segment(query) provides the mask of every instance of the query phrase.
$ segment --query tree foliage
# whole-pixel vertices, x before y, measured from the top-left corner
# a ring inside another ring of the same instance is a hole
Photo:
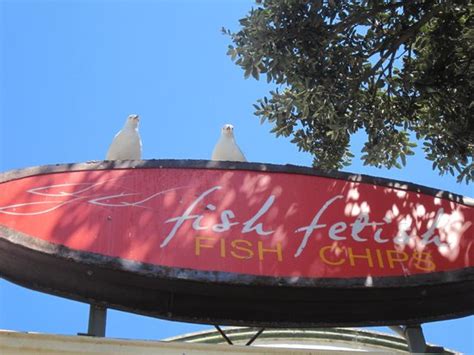
[[[290,136],[299,149],[312,153],[315,165],[327,169],[339,169],[351,163],[350,137],[359,130],[366,131],[367,139],[362,150],[364,164],[380,167],[402,167],[416,145],[411,138],[421,141],[427,158],[442,175],[447,172],[467,182],[474,180],[474,104],[473,99],[474,67],[474,6],[470,0],[423,1],[411,0],[392,1],[388,0],[261,0],[240,22],[241,28],[237,33],[224,29],[232,41],[228,53],[245,72],[245,77],[253,76],[257,80],[264,73],[268,82],[276,83],[279,88],[257,102],[255,115],[274,124],[273,132],[277,135]]]

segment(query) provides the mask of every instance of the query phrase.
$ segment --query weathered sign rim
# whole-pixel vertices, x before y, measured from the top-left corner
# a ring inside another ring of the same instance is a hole
[[[333,170],[324,170],[316,168],[301,166],[287,164],[287,165],[268,164],[264,163],[197,160],[153,159],[149,160],[100,161],[91,161],[83,163],[71,163],[37,166],[11,170],[6,172],[0,173],[0,183],[3,183],[28,177],[47,174],[78,171],[103,170],[140,169],[159,169],[163,168],[186,169],[236,170],[294,174],[316,176],[358,183],[368,184],[425,194],[445,199],[468,206],[474,206],[474,198],[405,181],[385,178],[362,174],[357,174]]]
[[[0,232],[7,241],[45,254],[58,256],[76,262],[85,262],[96,265],[106,265],[115,269],[139,274],[143,276],[150,276],[173,280],[178,280],[198,282],[213,282],[225,285],[242,285],[257,286],[261,285],[273,287],[306,288],[324,287],[331,288],[356,288],[367,289],[366,277],[330,278],[326,277],[322,278],[272,276],[244,274],[234,272],[201,270],[152,264],[132,260],[73,249],[65,246],[48,242],[25,234],[0,225]],[[424,274],[415,274],[408,276],[372,276],[371,288],[413,287],[422,284],[427,286],[468,281],[474,281],[474,267],[466,267],[458,270],[432,272]]]

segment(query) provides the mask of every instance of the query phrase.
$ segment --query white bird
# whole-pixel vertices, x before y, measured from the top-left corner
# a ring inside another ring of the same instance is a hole
[[[141,160],[142,144],[138,130],[138,125],[140,119],[138,114],[130,114],[128,117],[123,128],[115,136],[110,146],[106,156],[106,160]]]
[[[244,155],[236,143],[233,132],[234,126],[230,124],[225,124],[221,131],[221,135],[218,141],[213,150],[211,159],[218,161],[238,161],[245,162],[247,161]]]

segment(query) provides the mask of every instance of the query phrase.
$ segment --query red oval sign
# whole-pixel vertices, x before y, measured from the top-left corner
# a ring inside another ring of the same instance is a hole
[[[430,272],[455,270],[474,266],[473,230],[474,207],[446,199],[400,188],[323,177],[264,171],[181,169],[155,169],[74,171],[27,177],[0,185],[0,224],[34,237],[74,249],[151,264],[211,271],[219,271],[276,277],[345,278],[372,276],[404,276]]]
[[[325,280],[363,280],[366,287],[393,285],[393,278],[403,278],[403,285],[419,284],[419,280],[411,276],[470,270],[474,265],[474,207],[464,198],[404,183],[345,174],[327,175],[305,168],[238,164],[203,162],[164,162],[157,161],[125,170],[121,165],[80,165],[72,169],[52,168],[40,174],[35,170],[6,174],[0,188],[0,223],[5,238],[9,230],[73,250],[149,265],[232,275],[225,278],[226,282],[239,283],[239,275],[262,277],[258,284],[302,286],[323,284]]]

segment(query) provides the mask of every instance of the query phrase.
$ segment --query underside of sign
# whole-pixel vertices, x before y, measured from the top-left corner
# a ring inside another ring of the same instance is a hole
[[[38,167],[0,174],[0,274],[5,278],[29,288],[77,300],[156,317],[202,323],[290,327],[411,324],[474,314],[474,206],[468,198],[404,182],[299,167],[225,162],[155,160],[151,161],[105,162]]]

